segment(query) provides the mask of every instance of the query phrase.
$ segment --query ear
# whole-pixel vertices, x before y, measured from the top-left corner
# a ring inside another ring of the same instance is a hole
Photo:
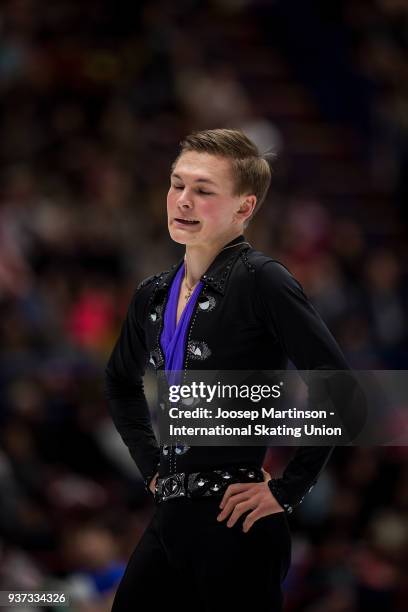
[[[239,208],[236,212],[237,219],[241,222],[244,222],[251,217],[256,206],[257,199],[255,195],[247,195],[241,203]]]

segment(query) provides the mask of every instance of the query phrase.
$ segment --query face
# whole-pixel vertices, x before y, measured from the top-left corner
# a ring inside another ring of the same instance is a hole
[[[251,214],[257,198],[253,195],[234,195],[234,186],[232,174],[231,163],[229,159],[208,154],[191,151],[181,155],[171,175],[171,184],[167,198],[168,227],[171,238],[181,244],[202,246],[207,245],[216,245],[224,240],[231,239],[243,232],[243,223]]]

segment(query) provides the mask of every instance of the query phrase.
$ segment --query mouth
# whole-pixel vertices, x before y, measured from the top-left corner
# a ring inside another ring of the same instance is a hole
[[[188,226],[198,225],[200,223],[198,220],[190,219],[178,218],[173,219],[178,223]]]

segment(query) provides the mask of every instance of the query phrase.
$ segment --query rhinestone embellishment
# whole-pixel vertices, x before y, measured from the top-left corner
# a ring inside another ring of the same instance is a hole
[[[180,483],[178,479],[174,477],[171,477],[164,482],[163,487],[165,495],[173,495],[177,493],[180,489]]]
[[[159,349],[154,349],[150,354],[149,361],[153,366],[154,368],[158,368],[163,362]]]
[[[198,498],[207,497],[213,495],[220,496],[227,487],[230,479],[234,483],[236,478],[240,481],[245,482],[249,480],[261,482],[262,478],[261,470],[252,467],[244,468],[229,467],[228,469],[213,470],[209,473],[205,472],[188,474],[184,473],[174,473],[167,477],[163,478],[159,478],[156,482],[157,492],[156,496],[158,503],[177,497]],[[287,512],[291,512],[292,508],[287,504],[283,503],[283,507]],[[272,479],[268,485],[274,495],[274,490],[270,484],[274,484]]]
[[[208,345],[204,342],[198,342],[193,341],[188,344],[188,350],[192,358],[200,360],[204,360],[208,358],[212,353]]]
[[[181,455],[185,453],[189,450],[190,447],[188,445],[184,444],[177,444],[175,448],[175,453],[179,455]]]
[[[206,312],[213,310],[216,304],[216,301],[214,297],[205,295],[198,302],[198,307],[201,311]]]

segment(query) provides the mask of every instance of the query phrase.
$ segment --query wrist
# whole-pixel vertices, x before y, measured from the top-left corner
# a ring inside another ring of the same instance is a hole
[[[288,494],[287,490],[285,490],[285,486],[283,486],[281,477],[277,479],[272,479],[268,481],[268,486],[272,494],[277,501],[287,513],[292,513],[294,508],[298,506],[304,499],[307,493],[310,493],[316,482],[316,480],[312,481],[309,485],[306,491],[304,489],[295,498],[293,494]]]
[[[280,484],[279,479],[270,479],[267,484],[273,496],[279,504],[283,509],[283,510],[289,514],[293,512],[293,506],[289,502],[286,497],[285,493]]]
[[[144,487],[147,492],[154,496],[154,493],[150,487],[150,486],[152,482],[158,473],[159,471],[160,462],[157,467],[155,469],[153,473],[144,478]]]

